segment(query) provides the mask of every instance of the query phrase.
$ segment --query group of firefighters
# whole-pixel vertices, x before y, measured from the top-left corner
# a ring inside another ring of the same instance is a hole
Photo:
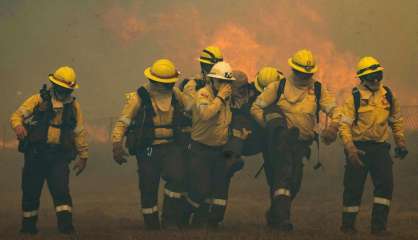
[[[392,159],[390,155],[389,126],[393,132],[396,156],[403,159],[407,154],[402,118],[398,101],[390,89],[382,84],[383,68],[374,57],[362,57],[358,64],[357,75],[360,81],[342,106],[337,106],[334,98],[322,84],[313,78],[318,69],[313,53],[305,49],[296,52],[288,61],[292,71],[288,77],[274,67],[262,67],[252,82],[243,71],[234,71],[224,59],[221,50],[215,46],[209,46],[202,51],[199,60],[202,73],[197,77],[180,80],[179,72],[169,59],[159,59],[143,72],[148,82],[133,92],[126,94],[126,102],[112,132],[113,158],[120,165],[126,163],[129,154],[137,158],[142,215],[147,229],[198,227],[216,228],[222,223],[228,203],[228,192],[232,176],[244,166],[242,157],[261,153],[264,161],[264,169],[270,193],[270,205],[266,213],[267,224],[273,228],[282,231],[291,231],[293,227],[291,220],[291,205],[300,189],[303,175],[303,160],[310,157],[312,143],[320,139],[327,145],[335,141],[339,132],[344,147],[346,159],[341,232],[354,233],[356,216],[359,211],[365,180],[370,171],[374,186],[374,198],[371,223],[371,233],[385,234],[393,188]],[[46,179],[55,205],[59,232],[66,234],[75,234],[72,219],[72,202],[69,190],[69,163],[74,160],[73,167],[78,175],[85,169],[88,157],[88,148],[82,114],[79,103],[71,94],[78,86],[74,69],[64,66],[49,75],[50,87],[44,86],[39,93],[28,98],[11,116],[10,122],[19,140],[19,149],[24,155],[25,161],[22,176],[22,203],[23,213],[21,233],[30,235],[38,232],[37,225],[40,193]],[[322,110],[331,121],[326,128],[318,133],[319,114]],[[158,205],[159,186],[161,177],[165,182],[161,215]]]

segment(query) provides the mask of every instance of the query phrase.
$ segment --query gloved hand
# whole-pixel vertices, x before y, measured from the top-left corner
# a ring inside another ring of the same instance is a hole
[[[230,84],[222,84],[220,88],[217,95],[219,97],[225,101],[229,96],[230,98],[230,96],[232,92],[232,88]]]
[[[324,129],[321,133],[321,140],[324,144],[329,145],[335,141],[337,137],[338,129],[338,125],[336,124],[331,124],[331,125]]]
[[[27,135],[27,131],[25,127],[21,125],[17,126],[14,130],[16,135],[19,140],[23,140]]]
[[[403,159],[404,158],[408,155],[408,151],[406,147],[407,146],[397,146],[395,149],[395,158]]]
[[[227,178],[232,178],[232,177],[235,173],[239,171],[244,167],[244,163],[243,159],[235,154],[231,153],[230,154],[226,160],[226,164],[225,166],[226,170],[226,174]]]
[[[87,158],[81,158],[76,161],[75,162],[73,166],[73,171],[76,171],[76,176],[78,176],[83,172],[86,167],[87,163]]]
[[[128,157],[128,155],[126,151],[125,151],[123,147],[122,142],[117,142],[113,143],[113,157],[114,161],[120,165],[121,165],[127,162],[126,157]]]
[[[348,160],[351,165],[356,168],[360,168],[364,166],[364,164],[359,157],[365,155],[365,152],[361,150],[358,149],[352,144],[348,146],[346,146],[345,151],[346,151]]]

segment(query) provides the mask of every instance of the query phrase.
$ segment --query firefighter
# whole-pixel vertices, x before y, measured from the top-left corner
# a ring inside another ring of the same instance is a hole
[[[228,176],[232,177],[235,172],[241,170],[244,164],[244,163],[240,156],[247,156],[254,155],[260,152],[260,145],[256,136],[258,136],[258,132],[254,131],[254,127],[257,127],[250,113],[250,108],[258,93],[256,89],[248,81],[248,77],[243,71],[236,70],[232,72],[236,80],[232,83],[231,103],[232,119],[230,126],[230,136],[227,143],[224,148],[224,153],[227,160],[227,166]],[[252,139],[251,143],[247,142]]]
[[[392,130],[395,144],[395,156],[403,159],[408,153],[404,134],[403,119],[401,115],[399,102],[390,89],[382,84],[384,69],[374,57],[362,57],[357,66],[357,76],[361,81],[359,85],[353,88],[352,96],[348,97],[342,107],[342,117],[340,127],[340,136],[344,144],[347,162],[345,166],[342,223],[341,230],[346,233],[355,233],[355,220],[359,209],[365,181],[369,171],[374,185],[374,197],[371,224],[371,231],[375,234],[385,234],[389,210],[391,203],[393,188],[392,160],[390,154],[390,145],[387,141],[389,137],[389,126]]]
[[[228,139],[228,130],[232,115],[230,107],[231,83],[234,79],[230,65],[225,62],[218,62],[213,67],[207,76],[209,80],[206,86],[201,89],[197,92],[196,101],[192,109],[192,121],[193,119],[191,138],[192,138],[189,167],[189,189],[187,199],[189,203],[189,211],[193,211],[193,217],[192,224],[196,227],[206,226],[215,227],[222,222],[227,203],[228,186],[225,168],[226,161],[223,155],[223,147],[226,143]],[[208,217],[206,210],[198,207],[211,196],[211,209]]]
[[[277,145],[280,153],[274,160],[269,158],[269,161],[274,161],[276,166],[272,178],[272,184],[274,190],[272,194],[273,198],[268,218],[268,223],[276,229],[284,231],[290,231],[294,228],[290,220],[290,214],[291,202],[296,196],[300,189],[303,173],[303,159],[309,157],[310,153],[310,147],[316,136],[314,129],[319,119],[319,111],[323,111],[328,115],[333,117],[336,105],[334,99],[322,85],[312,77],[318,68],[312,53],[308,50],[303,49],[296,52],[288,61],[293,73],[287,78],[269,84],[265,90],[259,96],[253,105],[251,111],[254,117],[261,126],[266,126],[269,120],[264,113],[266,108],[273,104],[278,107],[276,114],[279,118],[282,114],[285,119],[285,127],[290,131],[286,133],[290,137],[279,137]],[[288,140],[294,140],[293,144],[289,144]]]
[[[223,61],[223,55],[219,47],[215,46],[209,46],[203,49],[198,60],[200,64],[201,73],[197,76],[185,79],[181,82],[180,87],[186,97],[188,106],[192,106],[195,102],[196,96],[197,91],[205,86],[207,81],[207,77],[206,76],[217,62]],[[188,127],[183,130],[189,135],[185,140],[184,144],[181,145],[185,147],[185,157],[189,159],[190,152],[188,148],[190,144],[191,140],[190,136],[191,132],[192,121],[190,112],[185,112],[185,114],[189,120]],[[207,217],[209,213],[211,199],[209,197],[206,201],[201,204],[199,212]],[[182,218],[185,225],[189,224],[191,216],[186,215]]]
[[[79,157],[72,166],[77,176],[85,169],[88,157],[88,145],[86,139],[87,134],[84,127],[83,118],[79,103],[72,95],[73,90],[79,88],[74,70],[70,67],[64,66],[57,69],[53,74],[49,74],[50,88],[45,84],[39,93],[30,97],[11,115],[10,123],[19,140],[19,151],[24,153],[24,165],[22,173],[22,201],[23,215],[21,233],[33,235],[38,232],[37,225],[40,197],[45,180],[54,201],[57,219],[58,229],[62,234],[75,234],[72,218],[72,201],[69,188],[69,163]]]
[[[126,145],[131,155],[135,155],[138,163],[139,186],[141,197],[142,212],[146,228],[150,230],[157,230],[161,227],[173,229],[181,227],[180,219],[185,205],[183,195],[185,191],[185,179],[186,163],[183,154],[183,149],[176,146],[181,138],[184,119],[185,98],[181,91],[173,85],[178,81],[179,73],[172,62],[166,58],[155,61],[152,66],[145,69],[144,74],[149,83],[126,95],[127,101],[113,130],[112,136],[114,160],[119,164],[125,163],[127,154],[123,147],[123,139],[126,134]],[[165,181],[162,221],[160,225],[158,205],[158,191],[161,176]]]
[[[256,76],[254,81],[254,85],[260,95],[264,91],[269,84],[280,81],[280,80],[284,79],[284,74],[276,68],[267,66],[260,69]],[[268,135],[271,135],[268,130],[267,131],[263,131],[261,139],[257,142],[261,143],[265,147],[262,149],[263,155],[263,165],[266,178],[268,184],[270,188],[270,192],[272,196],[274,190],[272,184],[272,168],[271,161],[267,160],[269,155],[268,150],[273,148],[267,146],[269,142],[264,138]],[[264,115],[266,115],[269,120],[272,120],[271,116],[275,116],[274,105],[272,103],[273,107],[266,108],[264,111]],[[259,128],[263,129],[262,127]]]
[[[210,72],[213,65],[219,62],[223,61],[223,55],[219,47],[215,46],[209,46],[203,49],[198,60],[200,64],[201,73],[197,76],[185,79],[181,82],[180,87],[186,94],[191,95],[194,99],[197,91],[201,88],[205,86],[207,80],[206,75]]]

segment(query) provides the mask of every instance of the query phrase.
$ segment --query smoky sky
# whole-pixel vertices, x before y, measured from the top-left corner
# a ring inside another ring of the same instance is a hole
[[[417,99],[410,99],[417,92],[418,34],[418,2],[414,0],[395,1],[331,0],[299,1],[274,1],[270,0],[256,1],[243,0],[239,1],[148,1],[128,0],[124,1],[94,0],[54,1],[0,0],[0,53],[1,123],[7,122],[10,113],[27,97],[37,92],[43,83],[47,83],[47,75],[63,64],[75,67],[80,87],[76,94],[88,119],[92,119],[117,115],[122,105],[124,93],[132,91],[145,82],[143,70],[155,60],[162,57],[172,59],[185,77],[198,73],[197,58],[201,49],[216,39],[223,39],[230,49],[234,49],[234,39],[214,35],[227,35],[236,30],[233,26],[239,26],[239,34],[252,36],[249,42],[241,41],[238,50],[245,51],[242,57],[247,59],[258,58],[254,69],[266,64],[273,65],[277,64],[287,72],[286,60],[297,47],[315,48],[326,40],[332,44],[335,59],[322,70],[331,74],[334,69],[332,62],[337,61],[340,53],[350,56],[338,66],[346,65],[345,71],[355,71],[355,64],[359,57],[366,55],[376,56],[384,65],[386,83],[404,94],[399,94],[403,102],[415,104]],[[294,40],[298,45],[282,44],[280,39]],[[313,34],[314,38],[304,42],[306,32]],[[267,56],[272,48],[275,56]],[[250,50],[244,50],[247,43]],[[331,84],[334,78],[326,81]],[[234,57],[240,56],[238,51]]]

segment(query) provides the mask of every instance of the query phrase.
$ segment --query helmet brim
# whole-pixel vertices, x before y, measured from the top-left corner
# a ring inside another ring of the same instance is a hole
[[[210,77],[216,79],[222,80],[226,80],[235,81],[236,79],[235,77],[229,78],[228,78],[221,76],[213,74],[208,74],[205,76]]]
[[[311,74],[316,73],[318,70],[318,68],[316,64],[311,70],[308,70],[304,68],[293,63],[292,58],[289,58],[288,61],[288,63],[291,68],[296,70],[300,72]]]
[[[79,88],[79,84],[76,84],[72,87],[62,82],[55,79],[52,74],[49,76],[48,77],[49,81],[52,82],[52,83],[65,88],[67,89],[71,89],[72,90],[77,89]]]
[[[149,67],[145,69],[144,72],[145,77],[151,80],[162,83],[176,83],[178,80],[179,79],[178,76],[171,78],[161,78],[152,74],[151,71],[151,67]]]

